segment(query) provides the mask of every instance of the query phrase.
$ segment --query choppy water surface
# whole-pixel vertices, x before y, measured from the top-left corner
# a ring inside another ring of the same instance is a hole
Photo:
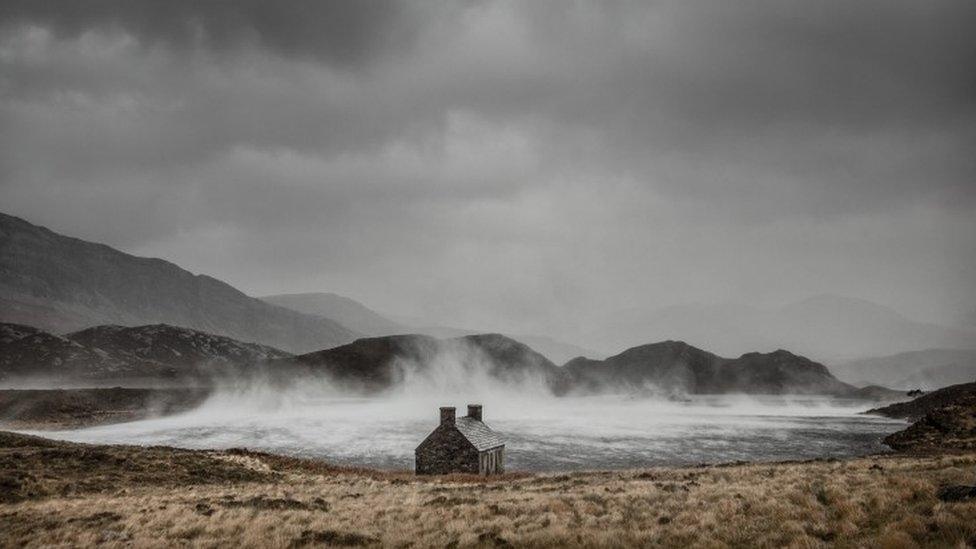
[[[784,398],[707,397],[680,403],[655,400],[630,400],[622,397],[525,399],[485,399],[485,421],[507,438],[507,465],[510,470],[550,470],[595,469],[724,462],[739,460],[777,460],[860,455],[885,450],[880,438],[905,426],[904,422],[858,414],[868,406],[820,399]],[[296,398],[276,401],[272,407],[246,398],[214,398],[197,411],[178,416],[44,435],[67,440],[96,443],[156,444],[192,448],[219,448],[242,447],[301,456],[324,458],[334,462],[384,468],[413,468],[413,449],[436,425],[439,404],[455,405],[463,415],[466,402],[458,399],[386,399]]]

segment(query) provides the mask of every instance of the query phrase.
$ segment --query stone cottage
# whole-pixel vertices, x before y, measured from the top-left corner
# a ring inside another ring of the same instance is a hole
[[[504,440],[482,421],[482,405],[468,405],[468,416],[456,418],[455,407],[440,407],[440,424],[415,450],[416,474],[433,474],[466,473],[486,475],[504,473]]]

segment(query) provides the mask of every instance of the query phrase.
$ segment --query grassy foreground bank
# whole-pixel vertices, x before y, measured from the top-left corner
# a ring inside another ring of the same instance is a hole
[[[942,485],[972,483],[976,478],[976,453],[930,456],[883,456],[837,461],[650,469],[634,471],[509,476],[487,480],[476,478],[416,478],[412,474],[336,468],[324,463],[242,451],[192,451],[167,448],[80,445],[0,432],[0,546],[116,546],[293,547],[310,545],[459,546],[744,546],[961,547],[976,544],[976,501],[942,502],[935,495]]]

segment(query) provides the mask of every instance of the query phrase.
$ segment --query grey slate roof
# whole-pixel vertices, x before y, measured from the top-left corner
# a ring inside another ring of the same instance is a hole
[[[495,448],[504,445],[504,439],[482,422],[467,416],[456,418],[455,424],[458,430],[468,441],[472,443],[479,452]]]

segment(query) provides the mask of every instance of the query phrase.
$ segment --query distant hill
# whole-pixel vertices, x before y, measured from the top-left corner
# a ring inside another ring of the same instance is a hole
[[[359,302],[347,297],[331,293],[300,293],[298,294],[283,294],[260,297],[263,301],[310,315],[314,315],[329,318],[359,333],[370,336],[377,336],[410,333],[410,329],[406,326],[388,319]]]
[[[270,372],[301,372],[327,376],[347,388],[372,392],[388,389],[418,377],[423,379],[423,387],[434,386],[445,388],[468,389],[487,379],[514,385],[526,382],[538,382],[558,395],[566,391],[564,372],[545,357],[524,344],[499,334],[481,334],[443,340],[424,335],[414,334],[360,339],[347,345],[272,362],[269,366]]]
[[[557,364],[562,364],[573,358],[583,356],[589,358],[604,358],[607,354],[545,336],[531,335],[523,335],[515,334],[510,336],[514,339],[521,341],[545,356]]]
[[[5,339],[0,348],[0,381],[34,380],[47,381],[52,385],[63,384],[107,383],[116,384],[162,381],[205,381],[215,376],[241,372],[267,360],[288,357],[289,353],[261,345],[241,342],[228,338],[193,330],[163,325],[153,325],[134,327],[100,326],[61,336],[18,325],[0,324],[0,334],[19,334]]]
[[[976,348],[976,329],[969,327],[954,328],[911,320],[891,309],[865,300],[831,295],[821,295],[774,309],[763,309],[741,305],[684,305],[655,310],[633,310],[621,311],[605,319],[597,329],[581,338],[582,344],[599,349],[617,349],[633,346],[649,340],[676,339],[690,341],[729,356],[735,356],[749,351],[785,348],[821,361],[836,362],[927,348]]]
[[[857,389],[836,379],[823,365],[782,350],[767,354],[749,353],[735,359],[727,359],[676,340],[634,347],[603,361],[579,357],[560,367],[524,343],[500,334],[478,334],[446,339],[414,334],[361,338],[349,344],[295,356],[273,348],[188,329],[162,325],[131,327],[99,326],[60,336],[21,325],[0,324],[0,381],[9,384],[18,380],[40,380],[48,385],[129,385],[167,381],[176,384],[206,385],[226,379],[254,378],[286,386],[318,377],[327,378],[340,389],[355,393],[372,393],[400,387],[420,391],[462,392],[490,386],[492,390],[540,389],[553,394],[637,394],[676,395],[737,393],[750,394],[807,394],[881,400],[903,397],[901,393],[878,387]]]
[[[445,339],[478,334],[477,330],[438,326],[428,321],[403,317],[394,320],[374,311],[358,301],[337,294],[320,292],[316,293],[284,294],[267,296],[260,298],[269,303],[291,309],[306,314],[323,316],[337,321],[344,326],[368,336],[384,336],[406,334],[421,334],[441,339]],[[562,363],[576,356],[601,357],[605,355],[592,350],[544,336],[517,334],[504,334],[510,337],[523,342],[556,363]]]
[[[167,261],[130,255],[106,246],[64,236],[9,215],[0,214],[0,321],[26,324],[61,333],[95,325],[112,324],[131,326],[160,323],[185,327],[298,352],[305,352],[353,341],[359,334],[328,318],[306,315],[250,297],[222,281],[203,275],[195,275]]]
[[[636,346],[602,361],[579,358],[572,360],[564,366],[575,390],[587,392],[632,391],[698,394],[744,393],[749,394],[816,394],[854,397],[862,394],[854,387],[838,380],[821,364],[783,350],[767,353],[749,353],[735,359],[724,358],[680,341],[667,341],[658,343]]]
[[[920,389],[928,391],[952,385],[976,380],[976,349],[928,349],[841,363],[831,367],[838,378],[850,383],[859,384],[875,383],[901,389]]]
[[[771,353],[749,353],[735,359],[724,358],[679,341],[670,341],[634,347],[603,361],[578,357],[560,368],[525,344],[499,334],[481,334],[441,340],[423,335],[403,335],[361,339],[348,345],[277,361],[268,366],[271,372],[324,374],[346,387],[375,391],[391,388],[425,375],[423,386],[455,383],[458,389],[470,388],[482,381],[481,374],[498,381],[517,384],[533,380],[540,381],[555,394],[634,394],[647,393],[665,395],[742,393],[747,394],[801,394],[884,400],[904,397],[904,393],[877,387],[859,389],[838,380],[823,365],[782,350]]]

